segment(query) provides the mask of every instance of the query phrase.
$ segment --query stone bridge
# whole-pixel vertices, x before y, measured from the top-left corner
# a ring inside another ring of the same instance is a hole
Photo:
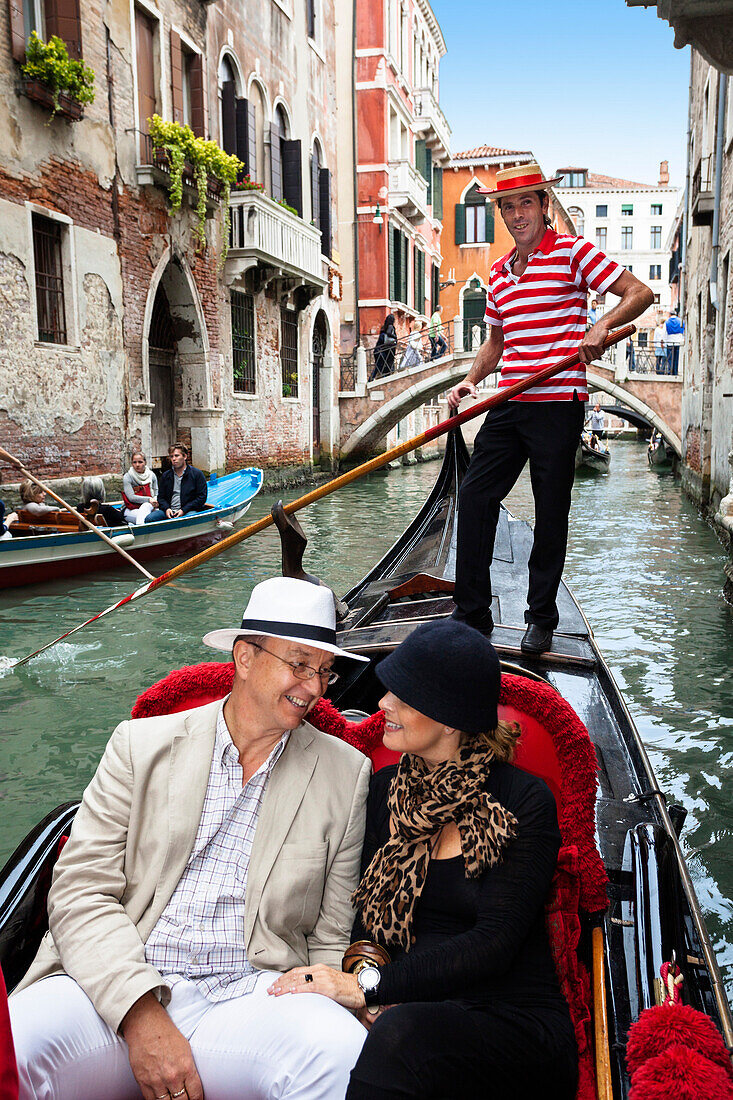
[[[365,362],[358,363],[355,387],[352,392],[342,392],[339,397],[341,440],[340,458],[351,463],[376,454],[384,449],[384,441],[390,430],[405,417],[464,378],[477,352],[473,350],[448,355],[442,358],[368,382]],[[614,398],[617,405],[626,407],[645,416],[649,423],[658,429],[679,456],[681,455],[680,428],[681,378],[627,372],[622,349],[614,348],[603,359],[592,364],[586,372],[591,393],[600,391]]]

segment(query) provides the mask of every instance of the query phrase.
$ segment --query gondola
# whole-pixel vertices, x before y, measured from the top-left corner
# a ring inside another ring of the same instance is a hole
[[[678,837],[685,811],[667,806],[630,713],[595,642],[591,628],[568,588],[562,584],[558,599],[560,622],[549,651],[535,658],[521,653],[528,559],[533,537],[529,526],[502,509],[496,540],[492,570],[494,631],[491,639],[502,661],[503,680],[512,689],[502,697],[506,713],[519,718],[527,758],[516,763],[545,776],[554,792],[562,794],[577,755],[590,778],[577,818],[588,812],[592,852],[580,852],[579,861],[602,858],[602,902],[595,882],[595,903],[576,910],[579,934],[572,941],[572,953],[591,973],[596,1085],[582,1095],[607,1100],[626,1100],[631,1089],[624,1051],[629,1025],[658,999],[660,966],[675,959],[684,974],[684,1000],[711,1019],[729,1048],[733,1045],[733,1025],[719,969]],[[373,666],[421,623],[451,613],[453,606],[458,489],[470,459],[459,429],[450,433],[440,474],[425,504],[387,554],[340,601],[339,645],[371,658],[367,666],[344,661],[329,698],[319,703],[308,719],[371,754],[376,767],[385,761],[379,735],[378,701],[382,692]],[[58,844],[72,823],[77,804],[71,802],[50,813],[22,843],[0,874],[0,963],[11,988],[27,968],[46,925],[45,901]],[[213,663],[171,673],[137,699],[133,717],[185,709],[224,696],[231,685],[232,665]],[[556,772],[559,742],[547,742],[555,714],[579,734]],[[283,562],[286,573],[302,576],[302,539],[295,523],[280,516],[284,528],[295,529],[295,554],[284,537]]]
[[[603,449],[591,446],[589,438],[584,434],[577,448],[575,463],[576,471],[583,472],[604,473],[609,471],[611,462],[611,454],[608,448]]]
[[[207,503],[204,510],[179,517],[141,525],[127,524],[116,528],[102,527],[103,531],[139,561],[147,561],[166,556],[187,553],[215,542],[231,532],[233,523],[246,514],[252,499],[261,491],[264,473],[259,468],[245,468],[220,477],[213,473],[207,483]],[[11,526],[12,539],[0,540],[0,589],[32,584],[119,567],[119,555],[89,530],[79,530],[74,522],[64,527],[71,514],[62,512],[45,524],[39,519],[36,525],[16,524]],[[62,526],[55,524],[60,518]]]
[[[671,447],[665,440],[660,433],[654,432],[648,446],[647,455],[649,466],[659,472],[670,470],[673,466],[675,456],[674,451]]]

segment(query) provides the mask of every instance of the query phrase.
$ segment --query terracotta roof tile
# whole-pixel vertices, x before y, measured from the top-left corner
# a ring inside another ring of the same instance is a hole
[[[511,156],[515,155],[530,156],[532,155],[531,151],[525,150],[513,150],[485,145],[465,151],[452,153],[452,160],[458,160],[481,159],[482,157],[491,158],[503,156]]]

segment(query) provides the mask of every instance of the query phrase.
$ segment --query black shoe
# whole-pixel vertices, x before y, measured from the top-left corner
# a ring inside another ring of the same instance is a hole
[[[534,623],[529,623],[521,642],[521,650],[526,653],[533,654],[539,654],[548,650],[551,648],[553,636],[553,630],[544,628]]]
[[[494,629],[494,622],[491,609],[487,610],[467,616],[456,607],[452,613],[451,618],[457,621],[463,622],[486,635],[490,635]]]

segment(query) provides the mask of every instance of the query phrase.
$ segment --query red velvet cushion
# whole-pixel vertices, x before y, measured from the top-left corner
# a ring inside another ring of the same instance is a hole
[[[0,969],[0,1099],[5,1100],[18,1100],[18,1075],[8,1009],[7,995],[3,975]]]

